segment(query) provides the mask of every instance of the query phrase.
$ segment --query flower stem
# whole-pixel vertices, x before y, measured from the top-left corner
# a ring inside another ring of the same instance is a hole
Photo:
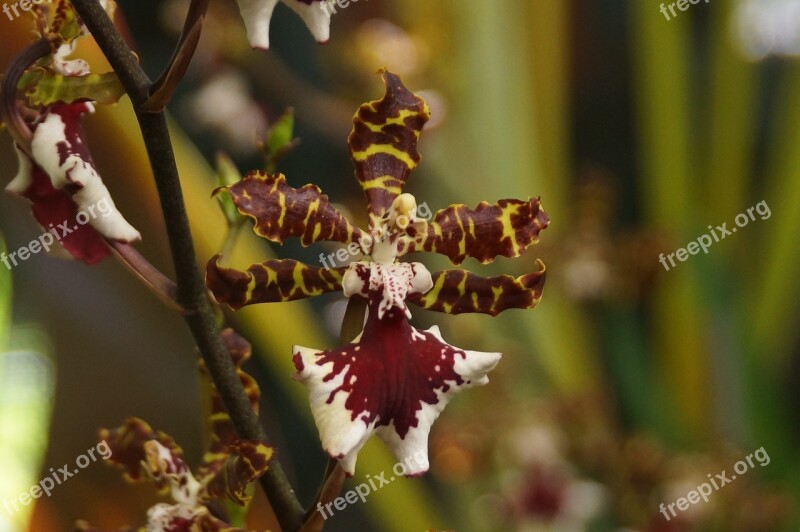
[[[107,243],[118,260],[129,269],[170,308],[183,315],[187,311],[176,302],[177,288],[176,284],[148,261],[132,245],[107,239]]]
[[[209,0],[192,0],[180,38],[169,64],[159,78],[153,84],[150,91],[151,95],[147,102],[143,104],[142,109],[150,112],[163,110],[164,107],[171,98],[178,84],[185,74],[198,45],[209,2]]]
[[[40,39],[25,48],[14,60],[5,73],[2,86],[2,97],[0,101],[0,116],[7,126],[14,140],[21,150],[30,156],[33,133],[19,112],[17,105],[17,86],[26,69],[38,60],[51,52],[51,46],[49,41],[45,39]]]
[[[140,127],[157,187],[176,275],[177,289],[177,302],[188,311],[184,316],[237,432],[241,438],[267,442],[266,434],[257,416],[252,409],[233,362],[221,337],[196,259],[195,252],[170,136],[163,110],[156,112],[143,111],[143,106],[149,98],[152,83],[100,4],[97,0],[73,0],[73,5],[92,34],[125,88],[132,102]],[[273,460],[268,471],[261,479],[261,484],[283,529],[288,532],[299,529],[304,512],[279,462]]]

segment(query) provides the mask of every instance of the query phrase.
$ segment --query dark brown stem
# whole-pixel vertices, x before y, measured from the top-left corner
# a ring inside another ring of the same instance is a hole
[[[312,505],[308,508],[303,526],[301,527],[300,532],[319,532],[323,529],[327,516],[325,514],[325,505],[331,503],[339,494],[342,490],[346,475],[336,459],[330,458],[317,495]]]
[[[73,5],[92,34],[130,96],[140,127],[156,183],[176,274],[177,288],[177,302],[189,312],[184,316],[236,430],[241,438],[267,442],[265,431],[253,410],[217,326],[213,309],[207,297],[205,285],[198,266],[167,123],[163,112],[151,113],[141,109],[150,97],[151,82],[97,0],[73,0]],[[279,462],[275,460],[261,480],[261,484],[284,531],[291,532],[299,530],[304,512]]]
[[[192,0],[182,32],[181,36],[169,64],[157,81],[152,85],[150,98],[142,107],[142,111],[157,112],[162,111],[170,100],[178,84],[185,74],[190,64],[196,50],[202,32],[202,28],[208,6],[210,0]]]
[[[41,39],[26,47],[14,60],[5,73],[2,86],[2,97],[0,103],[0,115],[7,126],[16,144],[26,153],[30,156],[33,133],[19,112],[17,101],[17,86],[26,69],[41,58],[47,56],[51,51],[51,46],[48,40]]]

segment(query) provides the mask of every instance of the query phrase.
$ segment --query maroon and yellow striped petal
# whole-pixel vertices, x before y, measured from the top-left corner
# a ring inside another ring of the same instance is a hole
[[[527,309],[535,307],[541,298],[546,275],[545,266],[541,261],[537,260],[538,271],[515,278],[509,275],[485,278],[461,269],[443,271],[432,275],[434,285],[432,289],[423,295],[413,293],[408,300],[426,309],[452,314],[469,313],[482,313],[494,316],[507,309]]]
[[[235,310],[244,306],[257,303],[286,302],[311,297],[342,289],[342,279],[348,266],[329,269],[309,266],[291,259],[272,259],[260,264],[251,265],[246,272],[224,267],[219,264],[220,255],[208,261],[206,276],[206,283],[218,302],[227,304]]]
[[[248,486],[255,481],[267,471],[274,452],[272,448],[260,442],[244,440],[239,440],[227,447],[227,453],[219,460],[204,469],[205,477],[200,477],[203,484],[203,489],[201,496],[207,498],[222,498],[227,497],[241,506],[245,506],[252,499],[252,492],[248,492]]]
[[[231,422],[218,391],[211,380],[204,360],[199,360],[199,368],[201,373],[210,385],[210,419],[211,439],[209,448],[203,460],[198,478],[203,476],[202,471],[208,464],[220,458],[226,451],[227,447],[237,440],[238,436]],[[251,345],[240,334],[229,328],[222,331],[221,335],[236,368],[239,377],[253,410],[257,414],[259,410],[260,389],[254,378],[244,371],[241,367],[244,362],[250,358],[252,350]]]
[[[417,145],[420,134],[430,115],[427,103],[406,88],[398,76],[384,71],[383,76],[387,91],[382,99],[366,103],[359,108],[353,120],[354,124],[348,143],[357,178],[367,197],[371,228],[378,227],[382,216],[388,211],[395,197],[401,194],[409,174],[420,161]]]
[[[238,504],[243,505],[248,503],[252,495],[248,491],[248,485],[266,472],[274,450],[261,442],[241,440],[240,441],[216,387],[212,383],[210,396],[211,404],[211,441],[196,475],[197,480],[203,485],[199,495],[201,500],[228,497]],[[251,357],[251,344],[232,329],[224,329],[221,335],[236,368],[240,380],[250,401],[253,411],[257,414],[259,410],[260,391],[257,382],[241,368],[242,364]],[[205,363],[201,359],[200,370],[203,375],[208,375]]]
[[[408,251],[430,251],[445,254],[456,265],[460,264],[469,256],[483,263],[492,262],[497,256],[514,257],[521,255],[528,247],[538,241],[540,231],[546,228],[550,219],[541,207],[539,198],[533,198],[527,201],[511,199],[501,200],[494,205],[483,201],[473,210],[464,205],[453,205],[436,213],[428,224],[428,233],[424,238],[410,243]]]
[[[236,503],[245,504],[249,499],[246,486],[265,471],[272,454],[272,449],[257,442],[246,442],[239,439],[216,387],[211,383],[210,402],[211,441],[198,470],[197,478],[204,486],[204,493],[209,497],[222,497],[228,494]],[[256,381],[251,376],[241,369],[241,365],[250,358],[252,350],[251,344],[232,329],[224,329],[221,334],[255,414],[259,411],[260,390]],[[201,359],[200,368],[202,375],[209,377],[205,364]]]
[[[300,238],[304,247],[319,241],[357,242],[361,235],[361,230],[354,226],[336,209],[330,204],[329,199],[316,185],[309,184],[297,189],[290,186],[282,174],[268,174],[258,171],[250,173],[237,183],[228,188],[231,197],[239,212],[255,220],[254,232],[259,235],[277,243],[282,243],[292,237]]]
[[[183,452],[179,445],[169,436],[162,432],[153,430],[148,423],[138,418],[128,418],[124,425],[115,429],[101,429],[99,436],[100,440],[108,446],[111,452],[107,461],[125,470],[125,478],[131,481],[138,481],[149,478],[143,464],[146,463],[145,443],[153,440],[157,441],[177,457],[181,457]],[[158,483],[159,490],[165,488],[166,482]]]

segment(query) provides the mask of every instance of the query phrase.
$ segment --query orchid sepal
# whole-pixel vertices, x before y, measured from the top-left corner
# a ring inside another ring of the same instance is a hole
[[[220,255],[209,260],[206,271],[206,283],[219,303],[224,303],[235,309],[257,303],[284,302],[312,297],[341,289],[343,276],[348,267],[328,268],[313,267],[291,259],[271,259],[259,264],[252,265],[245,272],[220,265]]]
[[[354,115],[352,132],[348,138],[348,145],[356,176],[367,198],[371,230],[376,229],[396,198],[401,194],[410,173],[415,169],[421,158],[417,146],[424,124],[430,119],[430,111],[427,103],[405,87],[397,76],[389,72],[382,72],[387,93],[381,99],[363,104]]]
[[[283,243],[289,238],[294,237],[299,238],[304,246],[321,241],[335,241],[345,243],[358,242],[362,234],[361,230],[349,222],[329,201],[317,186],[309,184],[297,189],[290,186],[282,174],[270,174],[256,171],[248,174],[239,182],[227,188],[232,200],[241,214],[253,219],[255,233],[273,242]]]
[[[425,309],[451,314],[472,313],[482,313],[495,316],[508,309],[530,309],[535,307],[541,299],[547,270],[541,261],[537,259],[537,270],[518,277],[504,275],[486,278],[461,269],[446,270],[435,273],[432,277],[433,288],[423,294],[413,294],[409,296],[409,301]]]
[[[489,263],[494,261],[496,257],[503,256],[511,258],[519,256],[530,246],[538,242],[540,232],[549,225],[549,218],[541,206],[539,197],[527,200],[505,199],[492,204],[481,202],[473,209],[461,204],[452,205],[435,213],[432,220],[428,224],[428,234],[422,239],[409,244],[407,251],[426,251],[444,254],[456,265],[461,264],[466,258],[471,257],[482,263]]]

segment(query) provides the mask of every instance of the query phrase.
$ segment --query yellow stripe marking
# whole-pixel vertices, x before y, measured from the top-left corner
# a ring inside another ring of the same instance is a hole
[[[412,171],[416,166],[416,164],[410,156],[405,152],[389,144],[372,144],[365,150],[353,153],[352,158],[361,163],[371,156],[383,153],[394,157],[404,163]]]

